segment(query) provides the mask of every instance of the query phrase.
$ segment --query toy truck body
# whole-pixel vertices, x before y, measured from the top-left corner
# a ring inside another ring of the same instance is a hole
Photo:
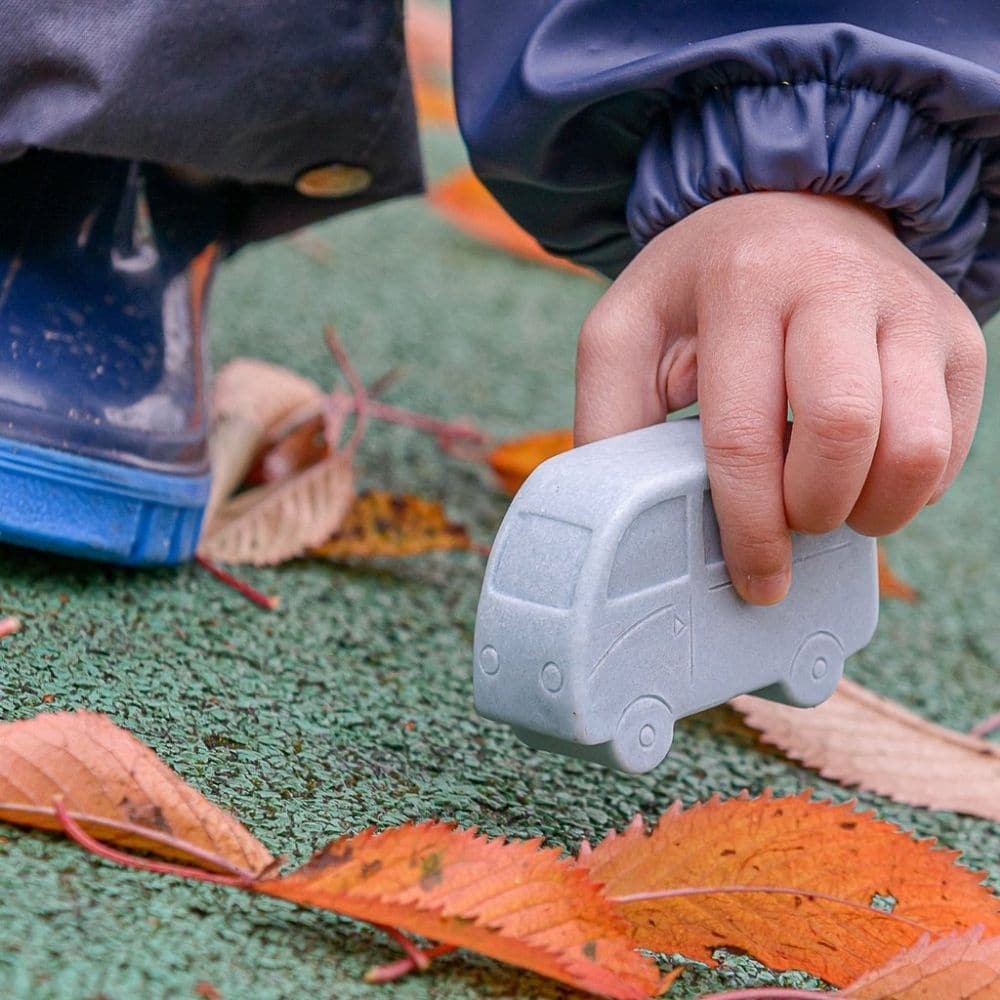
[[[750,692],[798,706],[814,706],[829,697],[841,677],[845,658],[869,643],[877,622],[878,598],[875,542],[844,527],[822,536],[793,536],[793,580],[789,594],[778,606],[752,607],[736,595],[723,560],[718,527],[710,497],[698,419],[670,422],[576,449],[542,463],[518,492],[500,528],[486,571],[475,628],[474,697],[479,713],[509,724],[528,745],[590,759],[637,774],[659,765],[670,748],[675,720]]]

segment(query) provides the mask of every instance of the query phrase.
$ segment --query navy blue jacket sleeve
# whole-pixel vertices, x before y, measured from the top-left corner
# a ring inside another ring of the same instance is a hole
[[[981,320],[1000,309],[1000,8],[995,0],[927,0],[898,3],[874,0],[509,0],[499,7],[488,0],[453,0],[456,86],[460,123],[475,169],[506,208],[550,250],[615,276],[656,233],[708,203],[728,195],[761,190],[800,190],[856,197],[888,210],[904,243],[961,294]]]

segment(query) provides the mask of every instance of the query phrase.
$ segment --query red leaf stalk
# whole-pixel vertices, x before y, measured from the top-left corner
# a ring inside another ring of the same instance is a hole
[[[22,629],[22,623],[18,618],[11,616],[0,619],[0,639],[16,634]]]
[[[365,974],[365,981],[378,984],[391,982],[404,977],[418,969],[422,971],[429,966],[431,959],[459,950],[454,946],[448,945],[439,945],[427,950],[419,952],[423,958],[424,964],[420,965],[408,956],[391,963],[374,967]]]
[[[1000,728],[1000,711],[982,720],[969,730],[969,734],[976,737],[984,737],[992,733]]]
[[[149,871],[160,874],[169,874],[188,879],[240,888],[249,888],[256,878],[251,873],[232,874],[222,874],[210,872],[194,867],[139,857],[113,848],[95,839],[76,822],[67,810],[61,795],[53,801],[55,813],[66,836],[88,851],[98,856],[130,868]]]
[[[203,556],[195,554],[195,562],[221,582],[242,595],[258,606],[271,611],[277,610],[280,605],[280,597],[266,595]]]
[[[751,988],[706,995],[702,1000],[815,1000],[816,996],[831,995],[825,992],[792,988],[770,987]]]
[[[353,404],[356,415],[355,425],[350,438],[345,446],[345,451],[353,451],[364,435],[367,425],[370,402],[367,391],[337,334],[335,329],[331,324],[324,327],[325,340],[332,356],[345,375],[353,395]],[[336,441],[328,440],[329,447],[336,447]]]

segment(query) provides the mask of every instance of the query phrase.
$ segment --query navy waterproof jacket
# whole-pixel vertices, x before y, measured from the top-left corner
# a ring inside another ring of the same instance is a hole
[[[454,0],[456,90],[461,127],[477,171],[504,206],[550,250],[615,276],[656,233],[714,200],[751,191],[808,191],[856,197],[887,210],[902,241],[963,296],[980,320],[1000,309],[1000,0],[512,0],[499,6],[489,0]]]
[[[654,234],[712,200],[748,190],[808,190],[860,197],[889,211],[904,242],[965,297],[981,319],[1000,308],[1000,0],[505,0],[453,0],[457,97],[462,128],[476,169],[508,210],[548,248],[614,276]],[[232,243],[268,236],[314,219],[420,189],[421,175],[403,43],[401,0],[99,0],[0,0],[0,166],[31,148],[170,164],[215,181],[226,202]],[[300,181],[324,165],[353,183],[324,193]]]

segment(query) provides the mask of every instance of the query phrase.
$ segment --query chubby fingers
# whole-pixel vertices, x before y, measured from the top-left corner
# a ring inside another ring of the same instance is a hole
[[[985,352],[980,331],[963,306],[961,310],[938,309],[921,323],[918,314],[887,321],[878,341],[883,389],[883,407],[880,433],[869,476],[847,523],[861,533],[880,536],[896,531],[916,516],[923,507],[941,496],[958,474],[970,447],[980,407],[985,370]],[[947,332],[926,329],[931,321],[938,327],[953,325]]]
[[[785,349],[785,380],[794,422],[784,469],[784,499],[788,525],[798,532],[823,533],[839,527],[850,515],[864,489],[878,444],[882,416],[883,392],[874,310],[840,297],[814,296],[795,310],[788,320]]]
[[[741,314],[738,304],[744,297],[722,297],[707,305],[699,333],[698,386],[703,438],[714,507],[719,522],[724,556],[736,590],[745,600],[757,604],[774,604],[784,597],[790,584],[791,547],[783,500],[782,475],[787,410],[784,380],[784,333],[778,313]]]

